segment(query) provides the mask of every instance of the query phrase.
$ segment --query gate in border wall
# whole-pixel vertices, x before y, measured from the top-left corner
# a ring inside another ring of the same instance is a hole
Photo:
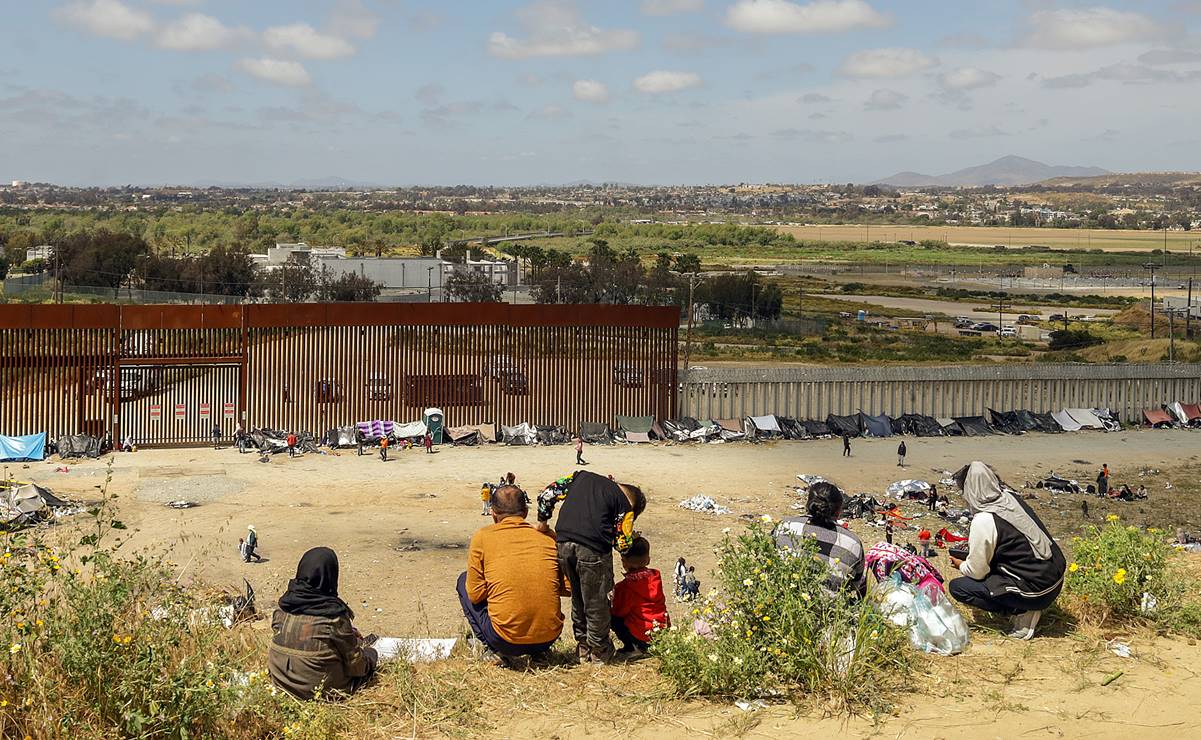
[[[220,306],[0,305],[0,434],[47,433],[51,440],[71,432],[130,439],[141,446],[190,446],[208,443],[215,423],[227,440],[237,423],[316,433],[370,419],[414,420],[431,405],[443,409],[448,424],[561,425],[574,430],[581,421],[612,423],[616,415],[675,416],[678,312],[674,308],[631,306],[515,306],[507,304],[303,304]]]

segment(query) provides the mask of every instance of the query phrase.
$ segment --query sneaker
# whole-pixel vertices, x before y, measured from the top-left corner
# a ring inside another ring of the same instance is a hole
[[[592,656],[590,647],[585,643],[577,643],[577,649],[576,654],[578,663],[582,665],[590,663]]]
[[[506,656],[500,655],[485,647],[480,651],[479,658],[480,661],[499,668],[512,668],[514,664],[514,660]]]
[[[1007,636],[1014,639],[1023,640],[1029,640],[1034,636],[1035,630],[1041,618],[1041,611],[1028,611],[1014,615],[1011,619],[1011,629]]]
[[[552,651],[548,649],[539,653],[529,656],[529,664],[530,668],[548,668],[554,666],[554,656]]]

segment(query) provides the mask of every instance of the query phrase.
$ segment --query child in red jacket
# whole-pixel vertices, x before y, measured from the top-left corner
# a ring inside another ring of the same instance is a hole
[[[670,622],[666,607],[666,601],[660,571],[648,567],[650,560],[650,544],[645,538],[635,537],[627,554],[622,555],[622,563],[625,576],[614,588],[611,611],[612,617],[612,629],[623,645],[619,653],[645,652],[648,647],[651,632],[656,628],[669,626]]]

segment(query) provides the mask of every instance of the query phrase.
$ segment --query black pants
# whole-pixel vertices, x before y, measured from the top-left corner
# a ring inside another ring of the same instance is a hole
[[[289,457],[295,457],[296,452],[295,451],[295,447],[293,446],[289,446],[288,449]]]
[[[586,464],[582,456],[582,450],[577,450],[576,457],[576,463],[581,465]]]
[[[948,585],[948,590],[951,596],[958,601],[985,611],[1005,616],[1009,616],[1026,611],[1040,611],[1050,606],[1058,595],[1058,589],[1046,596],[1033,599],[1008,593],[992,597],[985,582],[966,577],[960,577],[951,580]]]
[[[387,461],[387,447],[380,447],[380,456],[382,461]]]
[[[634,648],[644,651],[648,649],[649,643],[639,640],[633,636],[632,632],[621,618],[613,617],[611,621],[612,630],[617,637],[622,642],[624,650],[628,651]]]
[[[848,446],[844,446],[843,451],[843,456],[851,456],[851,448]]]

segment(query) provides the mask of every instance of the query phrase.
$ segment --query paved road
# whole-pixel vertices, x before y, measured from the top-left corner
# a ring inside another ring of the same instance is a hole
[[[939,314],[951,317],[965,316],[974,320],[995,322],[998,312],[977,310],[989,303],[985,300],[961,302],[946,301],[899,297],[864,295],[831,294],[820,297],[866,303],[888,308],[902,309],[931,314]],[[1053,306],[1019,303],[1016,308],[1005,312],[1006,316],[1016,316],[1023,313],[1030,313],[1032,309],[1040,312],[1044,318],[1054,313],[1062,313],[1065,309],[1060,306]],[[1072,316],[1109,316],[1119,312],[1114,309],[1083,309],[1071,308],[1066,311]]]

